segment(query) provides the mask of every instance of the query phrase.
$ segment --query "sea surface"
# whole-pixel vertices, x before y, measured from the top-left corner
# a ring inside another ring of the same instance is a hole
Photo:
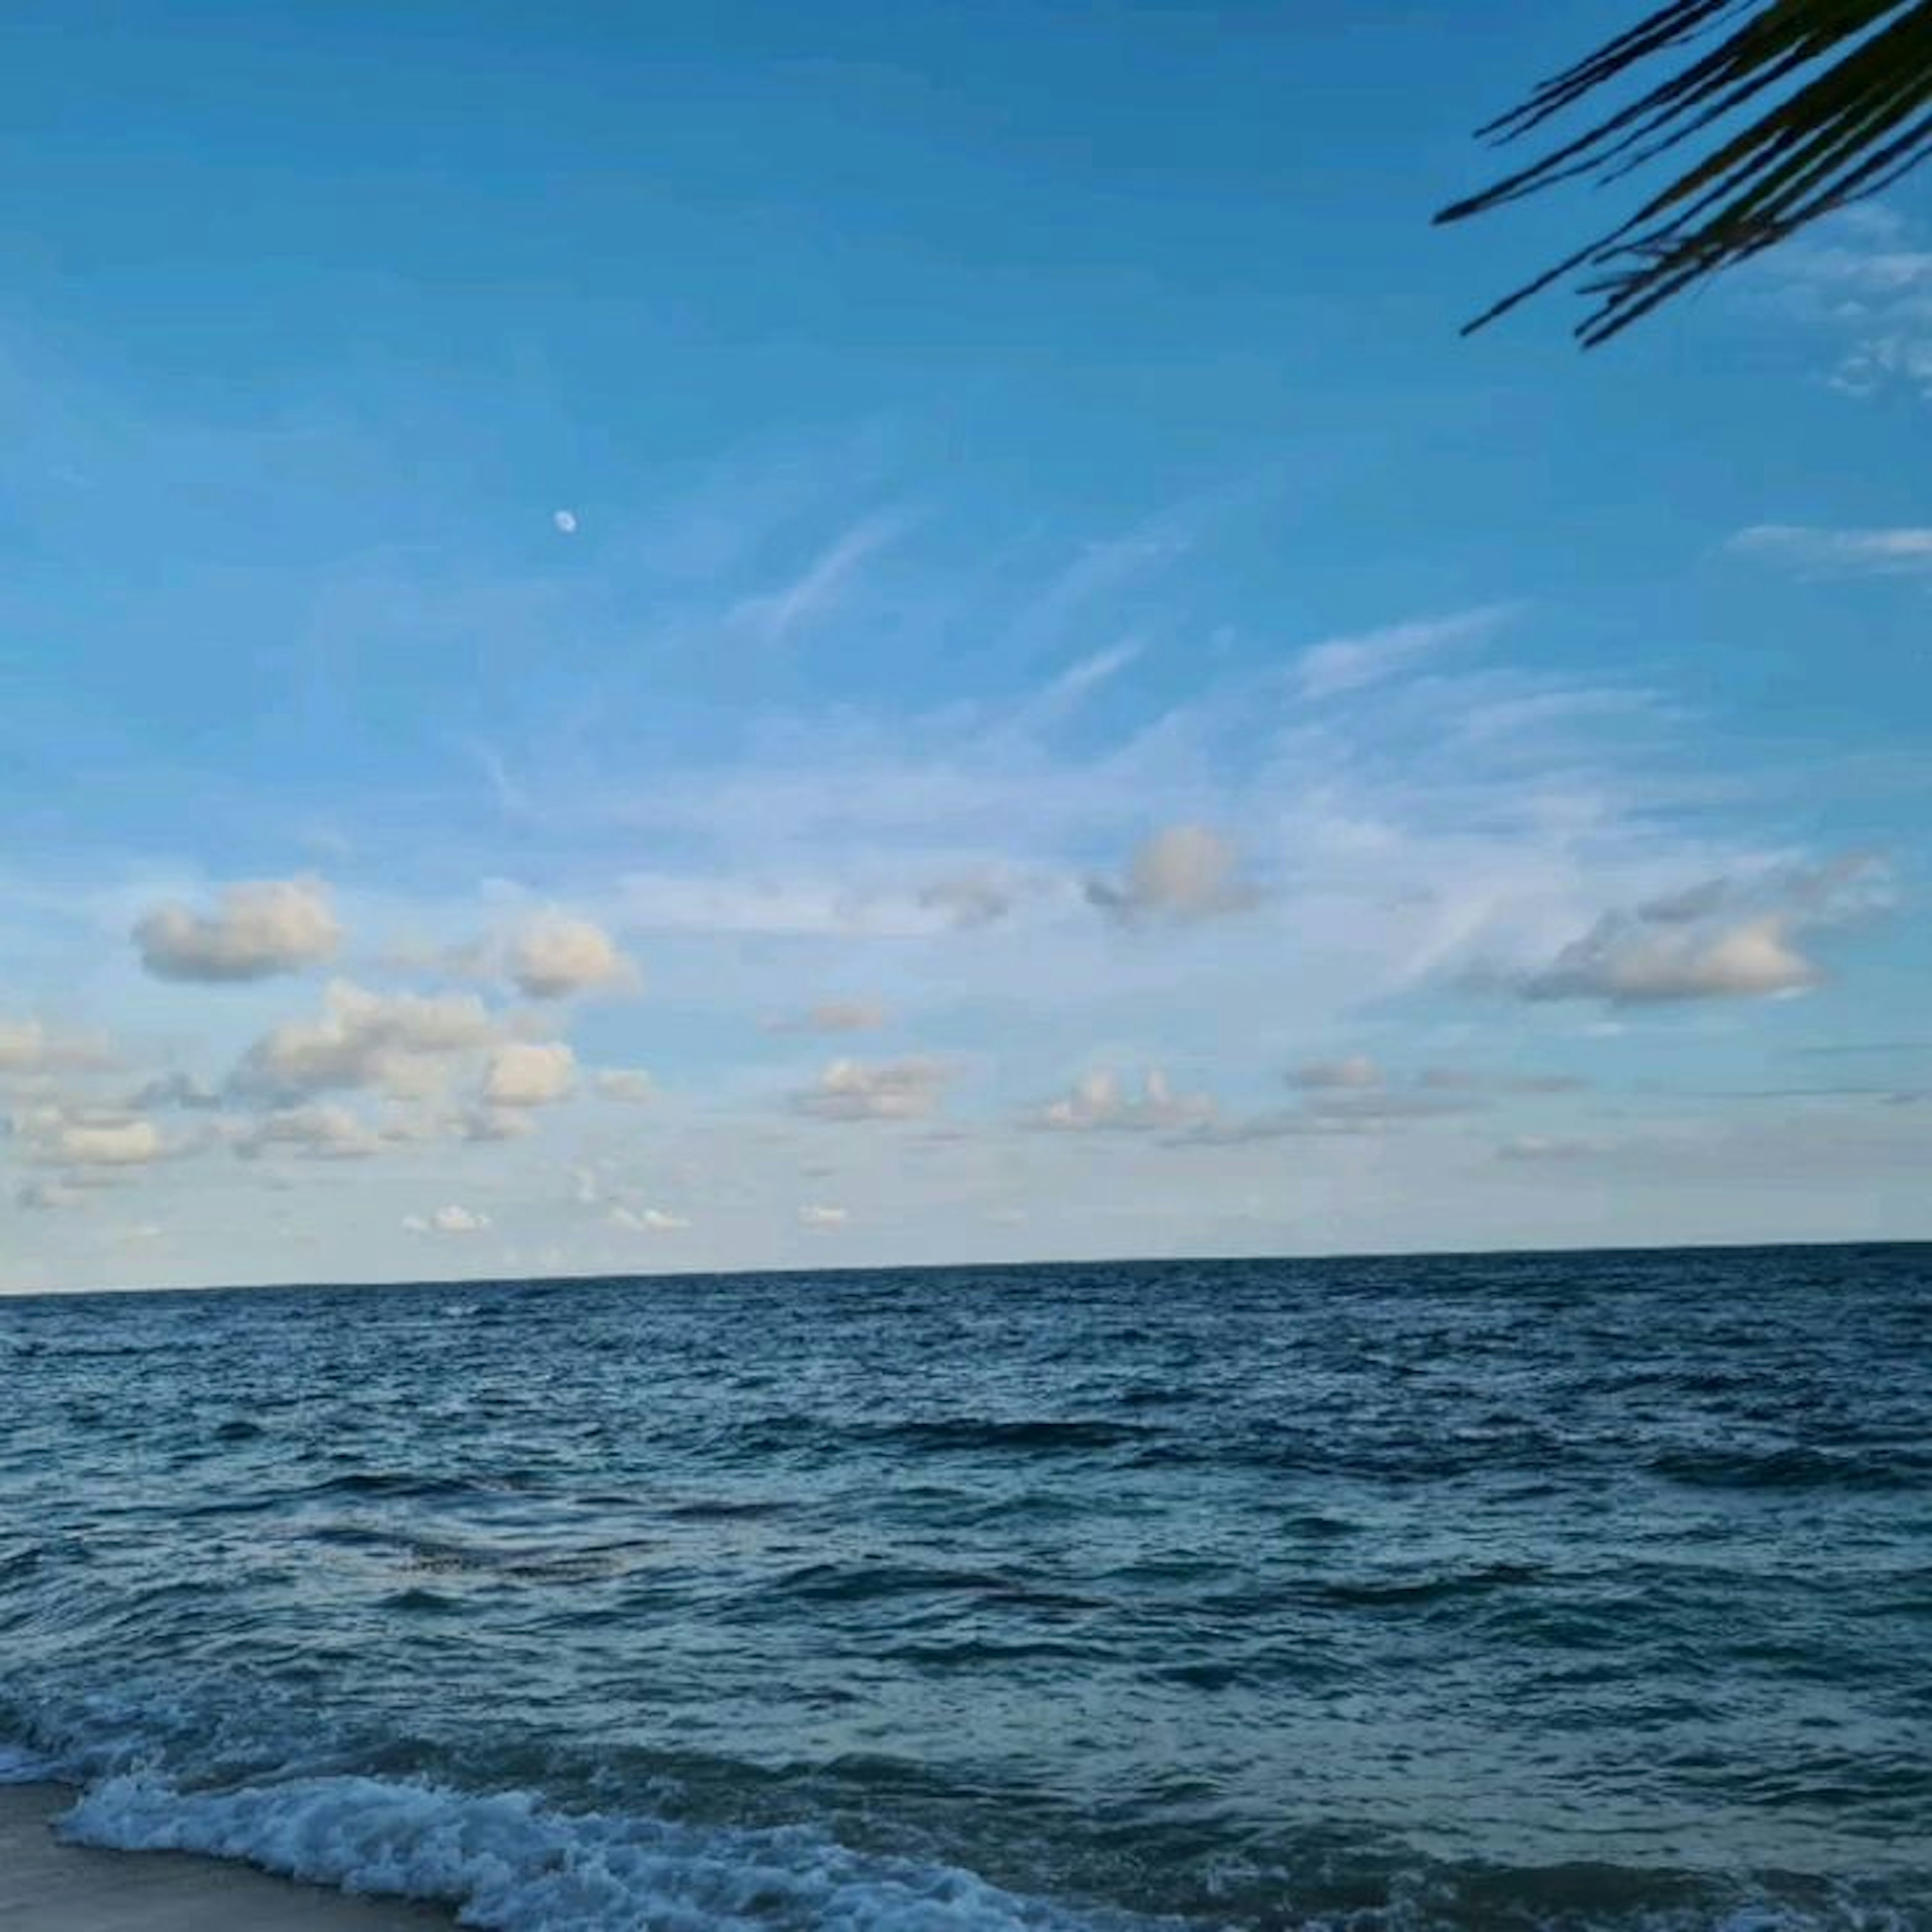
[[[67,1829],[94,1844],[190,1848],[345,1886],[444,1898],[508,1932],[767,1927],[920,1932],[1196,1928],[1892,1932],[1932,1927],[1932,1248],[1876,1247],[1358,1261],[1172,1264],[0,1300],[0,1768],[80,1786]]]

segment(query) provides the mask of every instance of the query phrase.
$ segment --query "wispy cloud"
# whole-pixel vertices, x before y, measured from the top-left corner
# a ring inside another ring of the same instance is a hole
[[[796,632],[824,619],[836,607],[862,565],[882,550],[907,526],[904,515],[880,514],[863,518],[821,552],[800,574],[778,590],[740,600],[730,613],[730,623],[751,632],[767,644],[783,643]]]
[[[1730,549],[1815,574],[1917,574],[1932,573],[1932,525],[1838,529],[1805,525],[1762,524],[1742,530],[1729,541]]]
[[[1406,673],[1453,646],[1489,638],[1509,619],[1515,606],[1495,604],[1445,616],[1409,622],[1354,635],[1331,638],[1306,649],[1298,659],[1294,671],[1301,694],[1312,700],[1322,700],[1352,692]]]
[[[1902,390],[1932,399],[1932,254],[1916,226],[1893,208],[1868,205],[1846,209],[1808,237],[1772,252],[1754,279],[1773,290],[1780,305],[1838,345],[1829,382],[1847,394],[1862,397]]]
[[[832,1035],[874,1030],[885,1025],[888,1017],[884,1007],[876,1002],[853,1000],[828,1000],[800,1011],[776,1016],[763,1022],[763,1030],[775,1035],[807,1034]]]
[[[1290,1086],[1310,1092],[1363,1091],[1376,1089],[1384,1084],[1384,1076],[1380,1066],[1366,1056],[1354,1055],[1341,1060],[1306,1063],[1292,1070],[1287,1078]]]

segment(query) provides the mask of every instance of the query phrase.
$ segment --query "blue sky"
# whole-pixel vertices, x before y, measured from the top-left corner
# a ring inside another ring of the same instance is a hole
[[[0,26],[7,286],[0,297],[0,1287],[1931,1233],[1932,1026],[1927,1020],[1932,202],[1917,188],[1806,237],[1586,358],[1561,293],[1468,342],[1456,326],[1596,218],[1581,196],[1442,233],[1428,213],[1484,177],[1470,129],[1628,10],[1495,6],[1480,28],[1414,5],[1136,9],[1012,2],[961,6],[212,8],[145,23],[110,7],[26,4]]]

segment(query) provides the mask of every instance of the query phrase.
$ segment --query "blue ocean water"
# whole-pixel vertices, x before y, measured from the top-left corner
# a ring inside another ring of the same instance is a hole
[[[500,1928],[1932,1928],[1932,1248],[1880,1248],[1173,1264],[0,1300],[0,1757],[84,1787],[68,1828],[94,1843],[202,1850],[349,1886],[445,1898]]]

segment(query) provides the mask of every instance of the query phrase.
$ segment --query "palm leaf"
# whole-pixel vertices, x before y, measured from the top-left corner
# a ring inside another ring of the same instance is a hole
[[[1478,329],[1560,279],[1581,272],[1582,290],[1599,301],[1576,331],[1586,346],[1602,343],[1704,278],[1784,239],[1820,215],[1881,190],[1932,152],[1932,0],[1670,0],[1634,27],[1535,89],[1527,100],[1480,131],[1500,145],[1533,134],[1626,76],[1644,76],[1697,41],[1712,43],[1600,122],[1478,194],[1442,210],[1436,222],[1458,221],[1573,179],[1614,182],[1703,134],[1712,137],[1711,148],[1621,223],[1475,317],[1464,332]],[[1716,131],[1750,110],[1754,116],[1727,135]]]

